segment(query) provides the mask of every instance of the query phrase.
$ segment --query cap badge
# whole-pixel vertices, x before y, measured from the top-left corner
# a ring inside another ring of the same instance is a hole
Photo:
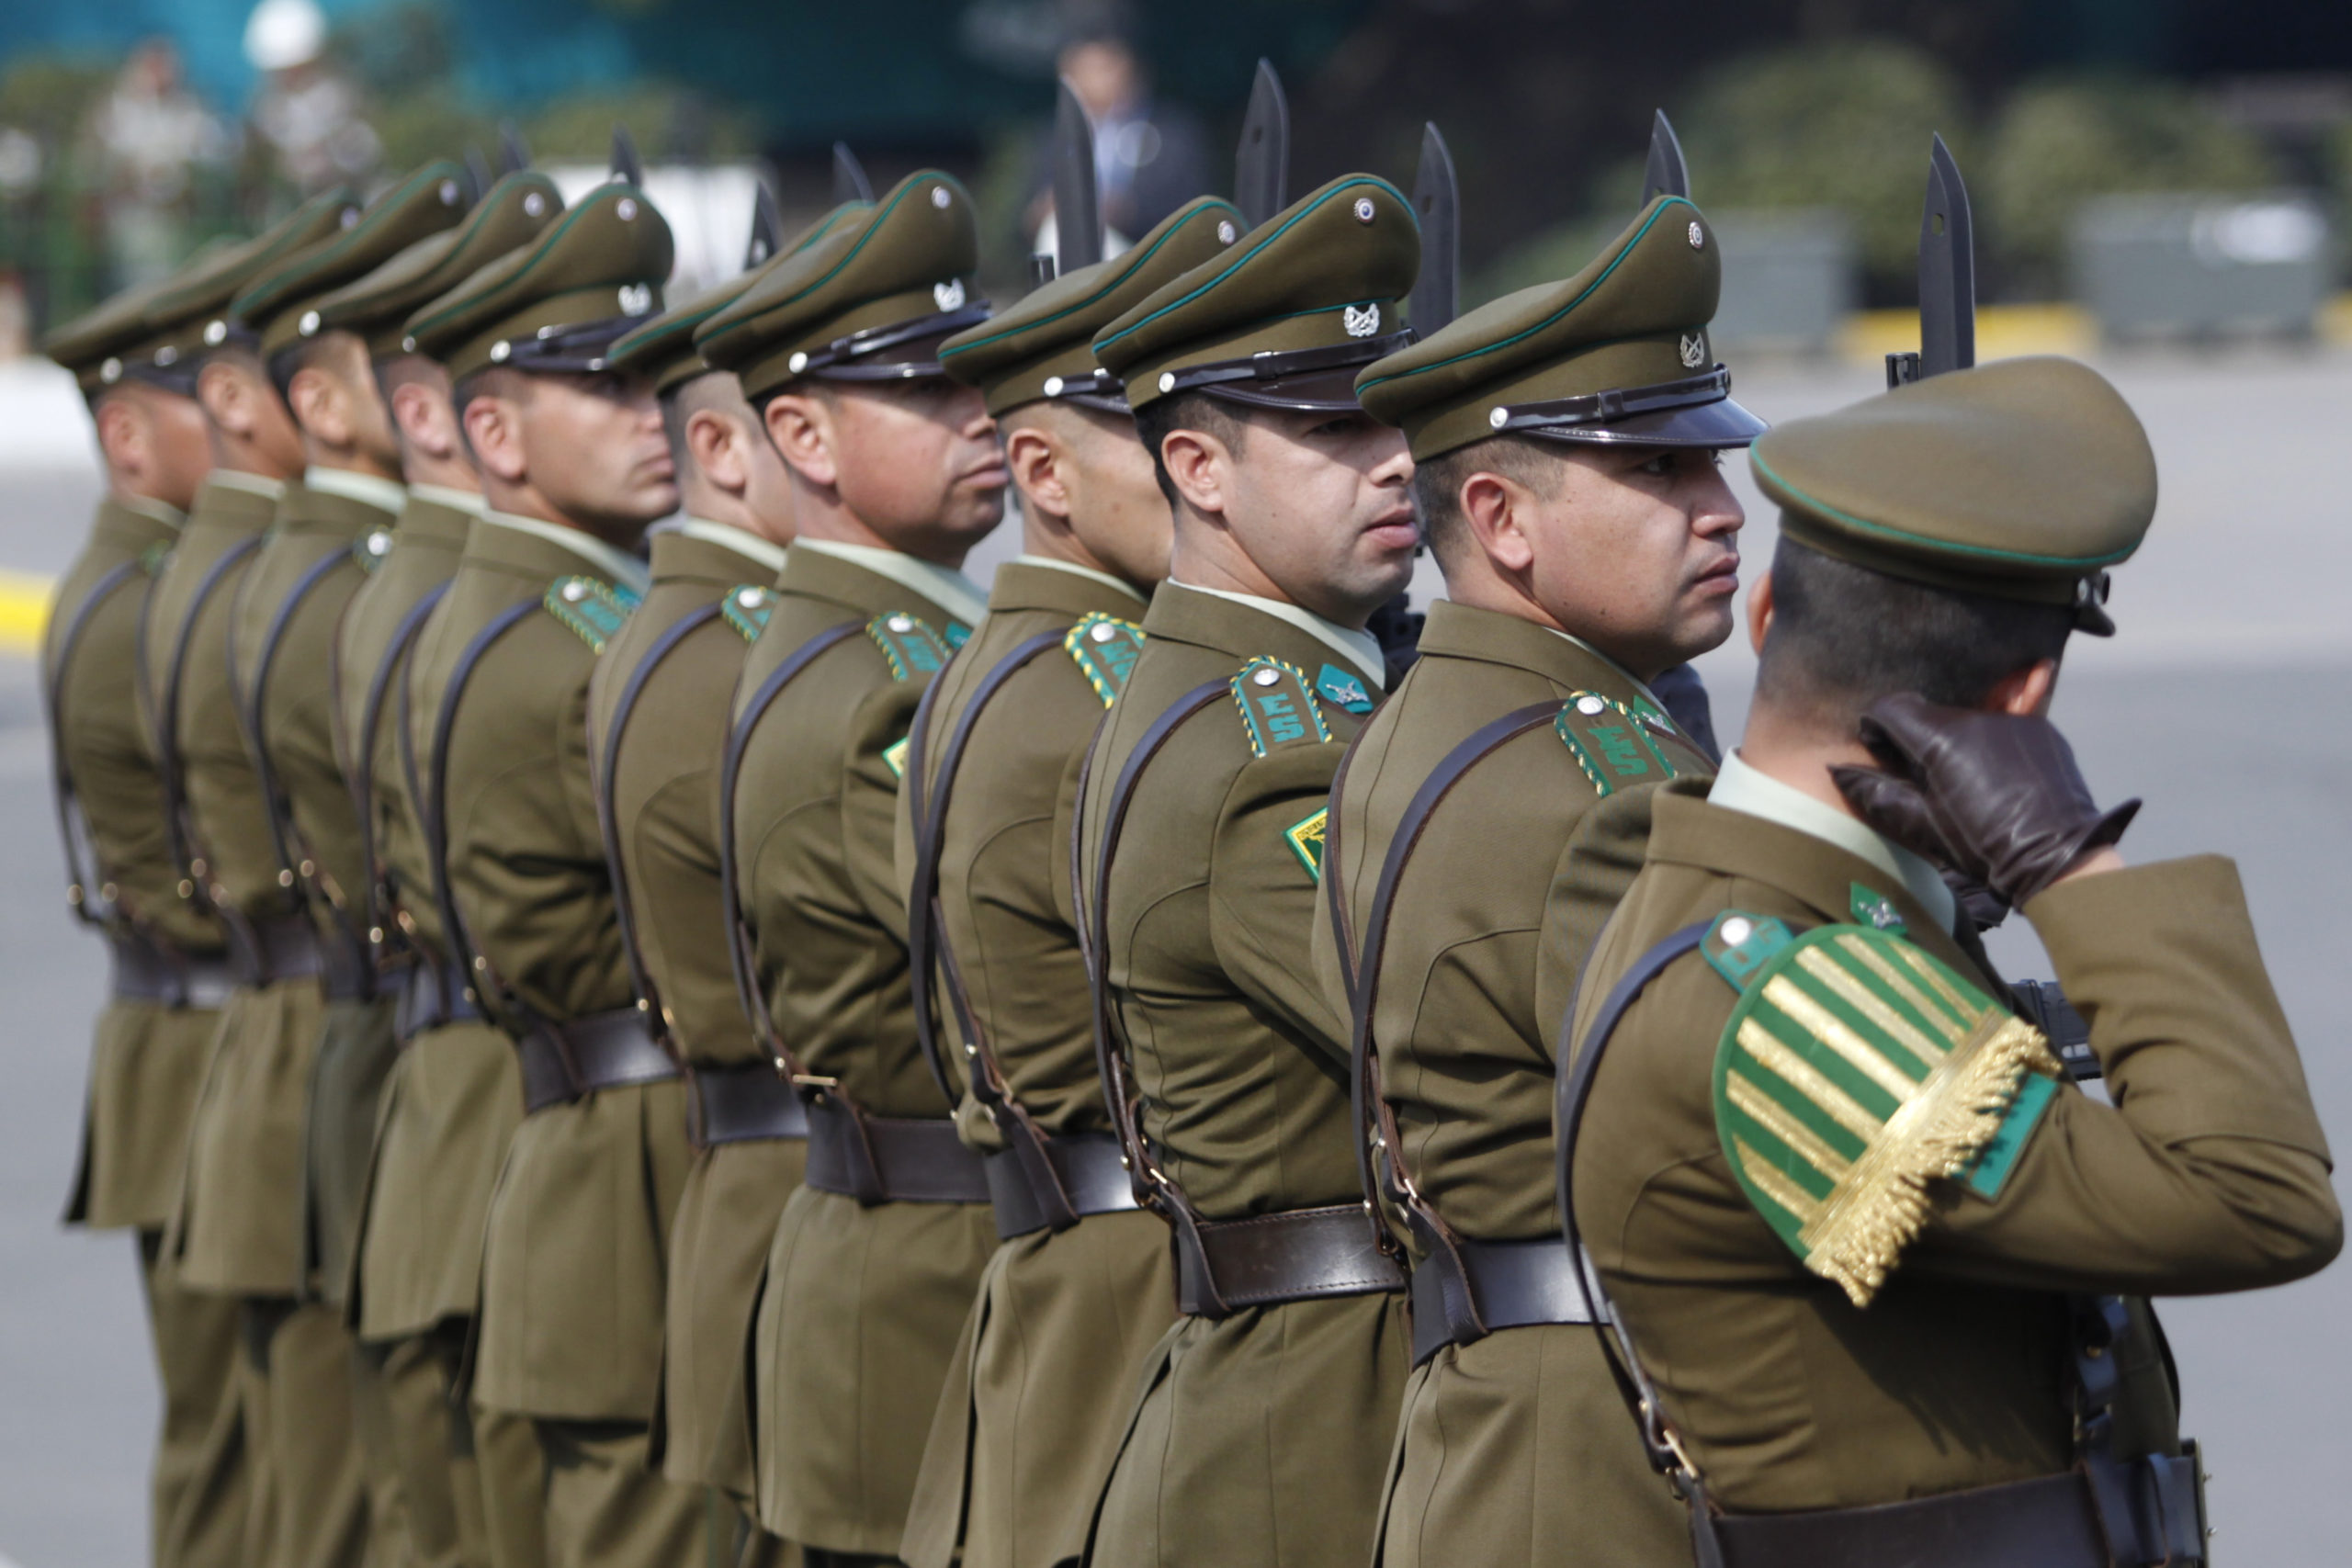
[[[966,300],[966,288],[961,279],[952,279],[933,285],[932,293],[940,312],[953,311],[962,308]],[[937,187],[942,196],[945,195],[944,187]]]
[[[1221,220],[1216,226],[1216,234],[1220,244],[1231,244],[1238,236],[1236,226],[1228,220]]]
[[[1365,224],[1373,223],[1375,214],[1375,206],[1369,197],[1361,197],[1353,204],[1352,212],[1357,220]]]
[[[544,212],[546,204],[544,196],[540,192],[533,191],[525,196],[522,205],[525,215],[533,218],[537,218]]]
[[[1378,302],[1371,302],[1361,308],[1353,306],[1342,306],[1342,324],[1350,337],[1362,338],[1372,336],[1379,330],[1381,316]]]
[[[1694,369],[1700,367],[1705,357],[1705,344],[1702,333],[1683,334],[1679,343],[1679,358],[1684,367]]]
[[[615,206],[616,216],[622,221],[632,221],[638,213],[638,204],[634,199],[626,197],[619,199]]]
[[[621,286],[617,292],[619,309],[627,315],[634,317],[647,313],[652,308],[653,297],[650,286],[641,283],[633,283]]]
[[[1695,250],[1703,249],[1704,234],[1702,225],[1694,220],[1688,226],[1688,238],[1690,247]]]

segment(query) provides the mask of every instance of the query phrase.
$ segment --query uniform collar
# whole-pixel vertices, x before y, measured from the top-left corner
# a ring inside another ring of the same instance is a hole
[[[120,510],[161,525],[175,533],[183,527],[187,515],[179,509],[152,498],[110,490],[106,499],[108,502]]]
[[[1580,637],[1561,629],[1539,625],[1539,628],[1577,647],[1614,672],[1641,695],[1657,714],[1664,716],[1668,710],[1646,684],[1609,656]]]
[[[433,502],[448,510],[466,513],[479,518],[486,510],[486,502],[480,492],[425,483],[411,483],[406,488],[410,497]]]
[[[787,555],[786,548],[739,526],[691,515],[684,515],[658,525],[655,531],[673,533],[723,547],[745,558],[752,564],[765,568],[771,575],[782,572]]]
[[[276,502],[282,497],[287,488],[285,482],[254,473],[215,466],[209,473],[205,481],[209,484],[237,491]]]
[[[978,583],[959,571],[925,561],[899,551],[867,546],[827,540],[800,539],[792,549],[834,557],[888,579],[919,593],[950,614],[967,627],[977,626],[987,611],[987,595]]]
[[[1073,574],[1114,590],[1135,602],[1139,609],[1148,602],[1148,596],[1125,581],[1109,573],[1061,559],[1024,552],[1003,565],[1044,570]],[[1000,576],[1004,569],[1001,566]]]
[[[314,465],[306,469],[301,481],[304,488],[313,492],[357,502],[383,513],[388,516],[395,516],[404,508],[408,491],[402,484],[370,474]]]
[[[1261,596],[1170,581],[1171,584],[1191,592],[1235,603],[1291,624],[1340,654],[1365,679],[1371,691],[1386,690],[1385,661],[1377,640],[1366,632],[1349,629],[1293,604]]]
[[[642,594],[650,583],[650,571],[645,562],[581,530],[537,519],[485,509],[482,523],[531,535],[571,550],[595,568],[596,575],[617,586],[626,586]]]
[[[1916,902],[1947,932],[1953,931],[1957,902],[1938,872],[1925,859],[1871,829],[1866,824],[1744,762],[1736,749],[1724,757],[1708,797],[1710,806],[1765,819],[1829,843],[1898,879]]]

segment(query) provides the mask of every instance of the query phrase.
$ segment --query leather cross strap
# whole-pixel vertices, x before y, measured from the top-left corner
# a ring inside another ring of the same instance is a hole
[[[1351,1009],[1351,1090],[1359,1176],[1381,1247],[1402,1265],[1406,1252],[1381,1218],[1383,1200],[1401,1208],[1425,1255],[1414,1273],[1416,1364],[1443,1344],[1474,1342],[1491,1329],[1463,1241],[1421,1194],[1404,1164],[1402,1138],[1381,1085],[1375,1019],[1383,958],[1398,883],[1435,810],[1476,764],[1515,739],[1554,722],[1564,703],[1549,701],[1521,707],[1483,725],[1449,751],[1412,796],[1393,834],[1377,877],[1349,994]],[[1555,1245],[1546,1249],[1564,1277],[1532,1284],[1532,1274],[1544,1270],[1532,1253],[1493,1254],[1516,1259],[1509,1275],[1493,1278],[1496,1289],[1509,1292],[1521,1322],[1590,1321],[1585,1318],[1526,1317],[1556,1297],[1565,1303],[1571,1256]],[[1323,882],[1335,933],[1346,933],[1348,908],[1344,867],[1329,851],[1328,822]],[[1333,794],[1330,816],[1339,816],[1339,796]],[[1424,1300],[1442,1311],[1419,1311]]]
[[[1110,872],[1136,788],[1147,766],[1182,724],[1229,694],[1229,682],[1216,680],[1180,695],[1140,736],[1106,798],[1102,839],[1093,870],[1084,948],[1094,1005],[1098,1065],[1137,1201],[1170,1223],[1176,1258],[1179,1309],[1191,1316],[1221,1317],[1248,1307],[1294,1301],[1398,1291],[1404,1284],[1403,1273],[1381,1249],[1361,1204],[1322,1206],[1217,1222],[1203,1218],[1157,1161],[1143,1135],[1108,976],[1107,924]]]
[[[608,734],[595,750],[599,764],[592,771],[591,784],[614,897],[616,926],[639,1006],[655,1038],[674,1047],[671,1019],[644,958],[626,869],[614,785],[619,749],[638,700],[660,662],[693,631],[719,618],[724,604],[716,602],[692,608],[663,630],[628,675],[616,703]]]
[[[357,736],[347,738],[345,771],[357,824],[367,885],[362,893],[363,915],[379,962],[396,927],[390,880],[376,838],[373,762],[378,736],[395,670],[404,670],[404,660],[428,615],[446,592],[447,580],[423,595],[400,619],[364,694]],[[403,728],[401,750],[404,757],[413,750]]]
[[[560,1022],[544,1021],[517,1039],[526,1115],[582,1099],[600,1090],[664,1081],[681,1076],[677,1063],[651,1034],[641,1013],[634,1006],[585,1015]]]
[[[67,868],[67,901],[75,918],[85,924],[106,925],[116,901],[102,896],[94,903],[89,881],[83,873],[83,846],[87,845],[90,866],[102,888],[112,883],[99,859],[96,838],[80,806],[63,728],[64,694],[74,656],[91,620],[114,592],[142,570],[141,563],[136,559],[120,564],[99,578],[76,609],[59,637],[53,668],[43,690],[52,758],[52,795]]]
[[[942,687],[936,679],[927,693],[911,730],[908,773],[914,788],[916,861],[910,896],[910,957],[918,1037],[933,1074],[953,1104],[955,1098],[937,1036],[935,976],[954,1010],[969,1063],[972,1094],[988,1112],[1007,1147],[986,1162],[1001,1239],[1043,1229],[1066,1230],[1088,1214],[1132,1210],[1137,1205],[1125,1170],[1116,1166],[1116,1136],[1099,1134],[1060,1137],[1046,1134],[1015,1096],[973,1007],[951,944],[946,940],[939,887],[945,818],[963,756],[983,710],[1014,673],[1063,642],[1062,632],[1036,634],[1012,649],[979,680],[938,759],[937,776],[924,805],[925,750],[933,697]],[[1102,1153],[1109,1150],[1116,1180],[1102,1180]]]
[[[204,606],[229,571],[260,546],[259,535],[238,540],[219,557],[198,583],[175,636],[163,693],[159,694],[153,717],[160,774],[164,789],[165,827],[169,851],[183,885],[183,896],[205,908],[214,908],[208,884],[209,866],[188,810],[184,761],[178,745],[179,705],[187,657]],[[235,921],[230,910],[218,909],[233,929]],[[144,667],[144,626],[142,622],[141,665]]]
[[[419,958],[418,970],[410,973],[405,1011],[396,1003],[395,1037],[403,1043],[428,1030],[457,1022],[481,1021],[486,1016],[471,986],[458,941],[445,926],[443,939],[447,953],[435,955],[418,941],[413,926],[407,932]],[[430,835],[426,795],[415,750],[412,704],[413,660],[400,664],[395,746],[405,786],[421,830],[427,831],[428,860],[435,910],[446,910],[454,900],[447,889],[447,869]],[[413,611],[419,625],[448,592],[448,580],[427,590]],[[386,914],[399,918],[398,899],[387,886]]]
[[[447,753],[457,712],[472,672],[492,645],[541,606],[541,600],[528,597],[511,605],[492,618],[459,653],[435,716],[429,762],[429,788],[415,796],[435,882],[435,894],[451,964],[470,976],[469,983],[479,1003],[487,1004],[490,988],[499,989],[501,1004],[513,1015],[543,1023],[498,978],[468,934],[455,898],[453,880],[449,873],[446,814]]]

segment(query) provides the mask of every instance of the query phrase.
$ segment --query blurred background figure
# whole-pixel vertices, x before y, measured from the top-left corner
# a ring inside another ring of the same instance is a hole
[[[171,271],[187,254],[187,235],[199,169],[225,167],[235,144],[230,128],[184,84],[178,52],[169,40],[153,37],[135,45],[114,85],[95,108],[85,133],[99,189],[111,287],[129,288],[149,283]]]
[[[1069,83],[1095,125],[1096,163],[1108,254],[1125,249],[1130,236],[1144,234],[1192,197],[1218,186],[1223,171],[1213,167],[1201,122],[1184,109],[1153,101],[1149,74],[1126,31],[1109,15],[1083,19],[1056,57],[1057,73]],[[1035,152],[1028,229],[1035,235],[1033,252],[1055,249],[1047,141],[1041,134]]]
[[[362,117],[361,95],[355,83],[323,58],[328,36],[326,18],[313,0],[262,0],[249,17],[243,38],[245,56],[266,77],[250,110],[254,129],[274,154],[281,175],[304,197],[345,180],[363,185],[381,163],[383,148],[378,134]]]

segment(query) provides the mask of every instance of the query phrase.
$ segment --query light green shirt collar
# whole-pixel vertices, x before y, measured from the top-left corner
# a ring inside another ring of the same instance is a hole
[[[1645,682],[1634,676],[1614,660],[1582,638],[1555,627],[1544,626],[1544,629],[1574,644],[1613,671],[1627,682],[1662,716],[1668,711]]]
[[[431,484],[413,483],[406,487],[411,496],[479,517],[487,510],[485,499],[478,492]]]
[[[1105,572],[1060,559],[1023,553],[1006,564],[1049,569],[1072,573],[1114,589],[1141,604],[1148,602],[1147,596],[1124,581]]]
[[[352,500],[395,517],[406,503],[407,490],[400,483],[369,474],[312,465],[306,469],[301,482],[309,491]]]
[[[895,581],[947,610],[967,627],[977,626],[986,612],[987,595],[978,583],[961,572],[914,558],[902,552],[868,546],[823,540],[801,539],[792,547],[833,556]]]
[[[786,557],[786,548],[739,526],[691,515],[684,515],[658,525],[649,533],[673,533],[718,546],[741,556],[753,564],[766,568],[771,574],[782,571]]]
[[[1949,931],[1953,930],[1957,908],[1954,897],[1930,863],[1871,829],[1866,824],[1744,762],[1736,750],[1726,755],[1707,796],[1709,804],[1766,819],[1822,840],[1865,861],[1902,882],[1913,898]]]
[[[1374,690],[1386,690],[1385,661],[1378,642],[1367,632],[1347,628],[1289,603],[1250,594],[1187,583],[1177,584],[1190,591],[1240,604],[1292,624],[1341,654]]]
[[[167,526],[176,532],[184,526],[187,514],[179,509],[152,498],[117,491],[109,494],[113,502],[126,510]]]
[[[596,574],[613,584],[630,588],[640,594],[650,586],[650,570],[645,562],[583,531],[538,519],[485,510],[482,522],[532,535],[573,551],[595,568]]]
[[[207,475],[207,482],[260,496],[274,501],[281,498],[286,488],[284,482],[246,471],[216,467]]]

